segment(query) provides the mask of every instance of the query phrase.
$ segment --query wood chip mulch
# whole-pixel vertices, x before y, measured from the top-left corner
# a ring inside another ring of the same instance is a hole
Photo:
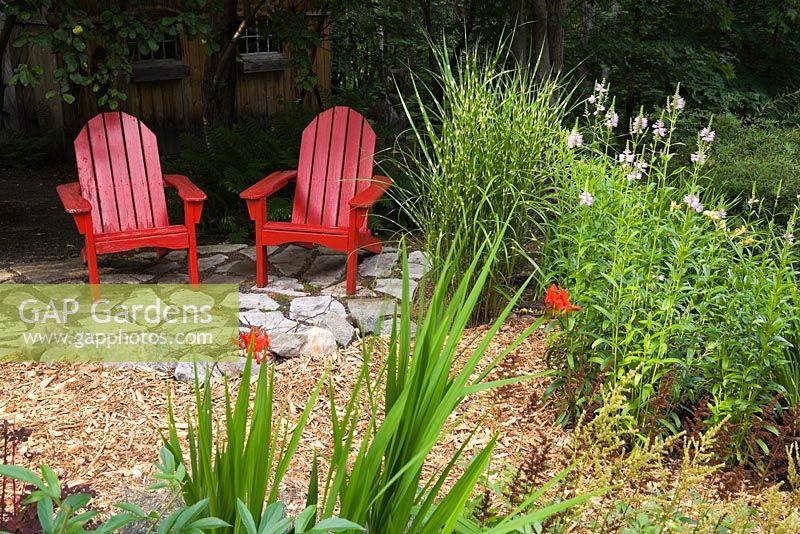
[[[72,484],[87,483],[97,492],[96,506],[106,511],[112,503],[128,498],[132,490],[143,489],[148,483],[167,422],[167,394],[170,389],[180,427],[186,429],[186,410],[194,405],[193,385],[176,382],[155,371],[123,367],[104,367],[98,364],[82,365],[2,364],[0,384],[0,419],[31,430],[30,438],[17,449],[16,462],[33,468],[43,463],[52,466],[62,479]],[[486,444],[495,433],[499,434],[492,467],[501,470],[505,465],[520,466],[548,442],[559,447],[568,439],[567,432],[554,424],[555,412],[546,406],[532,406],[532,401],[540,398],[549,382],[547,378],[537,378],[466,399],[453,415],[448,431],[433,451],[426,466],[428,472],[444,465],[472,431],[478,429],[468,452]],[[360,370],[362,354],[360,346],[354,346],[326,358],[294,359],[276,364],[276,403],[285,404],[290,418],[297,418],[314,387],[328,369],[335,388],[337,406],[343,407]],[[286,479],[284,499],[302,501],[315,451],[326,453],[331,447],[330,417],[327,399],[324,392],[313,410],[300,447]],[[496,379],[544,371],[544,333],[540,330],[521,344],[490,377]],[[508,322],[493,339],[483,361],[484,365],[497,356],[531,323],[527,319]],[[468,330],[461,345],[466,351],[477,344],[486,327]],[[212,386],[217,409],[222,408],[224,388],[220,382]],[[379,365],[382,358],[379,349],[375,364]],[[235,380],[230,383],[234,391],[239,385]]]

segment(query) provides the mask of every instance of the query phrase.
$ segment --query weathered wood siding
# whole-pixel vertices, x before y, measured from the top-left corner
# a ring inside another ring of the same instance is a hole
[[[180,79],[128,83],[126,88],[127,100],[120,108],[140,118],[160,134],[176,134],[169,137],[177,138],[178,132],[195,130],[202,124],[203,102],[202,84],[205,55],[203,44],[198,39],[190,40],[184,35],[180,36],[181,59],[189,68],[189,76]],[[262,118],[276,115],[296,104],[302,93],[294,84],[295,72],[291,69],[270,72],[244,73],[237,67],[236,111],[240,118]],[[45,86],[17,91],[17,99],[24,95],[24,112],[31,115],[31,105],[46,106],[56,118],[51,126],[64,126],[68,135],[78,130],[85,122],[99,111],[94,94],[86,88],[81,88],[73,105],[62,104],[58,99],[46,100],[44,96],[50,87]],[[45,71],[44,78],[49,79],[60,60],[49,51],[40,48],[16,51],[18,59],[42,66]],[[330,94],[330,52],[326,44],[317,51],[314,66],[323,96]],[[176,0],[161,0],[154,6],[160,9],[172,9],[180,6]],[[98,0],[84,0],[89,13],[96,10]],[[303,105],[314,106],[313,97],[307,94]],[[162,148],[171,151],[175,148],[169,143]]]

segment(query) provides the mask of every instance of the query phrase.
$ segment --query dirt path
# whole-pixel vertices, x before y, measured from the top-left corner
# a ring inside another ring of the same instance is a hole
[[[13,262],[20,262],[71,257],[78,255],[82,241],[70,216],[64,212],[56,191],[56,185],[74,180],[74,170],[68,164],[41,169],[0,169],[0,267],[9,265]]]

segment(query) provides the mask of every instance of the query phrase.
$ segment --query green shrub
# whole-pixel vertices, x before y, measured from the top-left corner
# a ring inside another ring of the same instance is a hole
[[[800,128],[785,127],[775,122],[759,119],[746,124],[730,114],[714,118],[714,125],[719,137],[709,169],[710,186],[722,193],[731,204],[738,200],[737,211],[745,212],[752,207],[752,199],[757,199],[760,206],[767,210],[780,222],[785,223],[792,215],[800,197]]]
[[[697,137],[695,163],[673,161],[672,133],[680,112],[671,101],[659,116],[665,124],[664,136],[654,135],[651,128],[629,137],[625,154],[605,154],[604,148],[613,132],[598,119],[582,130],[594,143],[579,150],[588,157],[576,161],[558,187],[559,214],[549,232],[542,262],[548,281],[566,287],[582,310],[561,316],[551,357],[560,375],[552,387],[562,392],[572,414],[596,403],[598,383],[614,383],[631,371],[636,377],[629,398],[631,415],[644,439],[684,430],[686,421],[699,416],[701,423],[714,425],[729,417],[729,459],[744,462],[767,451],[763,430],[771,428],[764,412],[776,396],[785,395],[789,406],[797,406],[798,352],[788,340],[797,338],[798,265],[793,243],[793,215],[787,228],[726,216],[727,206],[719,196],[698,186],[705,172],[713,136]]]
[[[537,237],[551,207],[552,179],[563,171],[567,150],[554,140],[562,137],[565,99],[560,96],[562,89],[555,80],[537,84],[530,75],[518,69],[504,67],[506,57],[501,49],[488,57],[474,47],[460,58],[456,67],[451,66],[449,49],[443,45],[435,50],[439,68],[434,82],[441,86],[442,96],[437,98],[437,91],[415,82],[416,100],[405,104],[416,150],[406,150],[401,165],[410,178],[408,187],[400,192],[402,207],[420,230],[433,263],[433,271],[440,271],[448,251],[458,242],[461,255],[454,259],[457,273],[463,272],[486,242],[493,243],[503,238],[497,259],[484,287],[484,292],[475,309],[474,321],[486,321],[496,316],[519,281],[514,278],[525,262],[532,261],[528,253],[531,241]],[[452,289],[457,286],[460,278],[453,278]]]
[[[298,113],[290,116],[276,118],[269,129],[255,122],[243,122],[231,128],[212,128],[205,130],[205,139],[188,135],[181,136],[182,152],[178,158],[165,164],[171,171],[188,175],[208,196],[201,221],[206,229],[222,235],[232,241],[243,241],[253,232],[243,201],[238,197],[242,191],[274,171],[296,168],[300,136],[307,115]],[[290,189],[268,200],[268,212],[271,220],[289,220],[291,216]]]

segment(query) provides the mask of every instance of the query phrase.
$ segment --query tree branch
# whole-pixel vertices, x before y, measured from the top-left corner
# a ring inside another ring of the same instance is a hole
[[[267,0],[260,0],[254,9],[240,23],[223,53],[220,58],[212,78],[212,85],[215,91],[218,89],[224,72],[228,64],[233,58],[238,41],[248,27],[254,20],[261,8],[265,5]],[[245,0],[245,3],[249,4],[249,0]]]

